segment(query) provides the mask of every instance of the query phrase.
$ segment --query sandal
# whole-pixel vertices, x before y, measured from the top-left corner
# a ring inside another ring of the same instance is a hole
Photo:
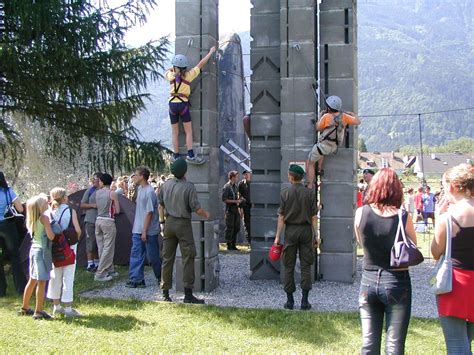
[[[22,308],[16,313],[20,316],[30,316],[34,315],[34,311],[30,308],[24,309],[26,308]]]
[[[36,313],[33,315],[33,319],[38,320],[44,319],[45,320],[49,320],[53,317],[44,311],[39,311],[41,312]]]

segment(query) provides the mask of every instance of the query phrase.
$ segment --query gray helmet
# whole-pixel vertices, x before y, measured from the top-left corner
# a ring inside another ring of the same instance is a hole
[[[186,56],[179,54],[177,56],[176,54],[172,60],[172,64],[174,67],[185,68],[188,66],[188,61],[186,57]]]
[[[326,99],[326,105],[330,108],[337,111],[341,111],[342,105],[342,100],[337,96],[331,96]]]

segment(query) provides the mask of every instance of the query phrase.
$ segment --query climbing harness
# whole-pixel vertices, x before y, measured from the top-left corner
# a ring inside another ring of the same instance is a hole
[[[342,121],[342,113],[339,113],[338,115],[333,118],[335,124],[331,124],[327,129],[326,127],[326,131],[332,128],[332,130],[324,135],[320,140],[320,142],[327,140],[336,143],[337,148],[338,147],[343,143],[345,132],[345,127]]]

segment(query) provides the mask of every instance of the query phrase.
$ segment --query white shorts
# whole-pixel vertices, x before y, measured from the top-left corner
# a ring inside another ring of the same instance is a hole
[[[308,160],[315,162],[319,160],[324,156],[331,154],[337,151],[337,145],[333,142],[332,142],[325,140],[326,141],[316,143],[313,147],[308,156]]]

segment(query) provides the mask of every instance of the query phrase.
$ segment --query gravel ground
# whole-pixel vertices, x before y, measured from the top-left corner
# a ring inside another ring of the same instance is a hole
[[[275,280],[262,280],[254,281],[250,280],[249,261],[249,254],[239,253],[221,254],[219,255],[220,263],[220,284],[217,289],[209,293],[196,293],[196,295],[205,299],[207,304],[225,307],[252,308],[266,308],[281,309],[286,298],[281,285]],[[358,260],[358,270],[356,279],[353,284],[348,284],[324,281],[314,283],[313,289],[310,293],[310,301],[313,307],[312,311],[358,311],[358,294],[361,271],[361,260]],[[417,317],[430,318],[436,318],[437,314],[434,296],[430,293],[427,282],[429,273],[434,264],[430,261],[426,261],[420,265],[411,269],[411,273],[413,293],[412,315]],[[125,287],[125,282],[117,283],[109,288],[84,292],[82,296],[94,298],[98,297],[118,299],[136,299],[150,301],[161,301],[161,293],[152,273],[149,269],[145,277],[148,287],[143,289],[130,289]],[[175,293],[171,289],[170,294],[175,301],[182,302],[183,293]],[[296,306],[298,306],[301,295],[301,291],[298,286],[295,295]]]

